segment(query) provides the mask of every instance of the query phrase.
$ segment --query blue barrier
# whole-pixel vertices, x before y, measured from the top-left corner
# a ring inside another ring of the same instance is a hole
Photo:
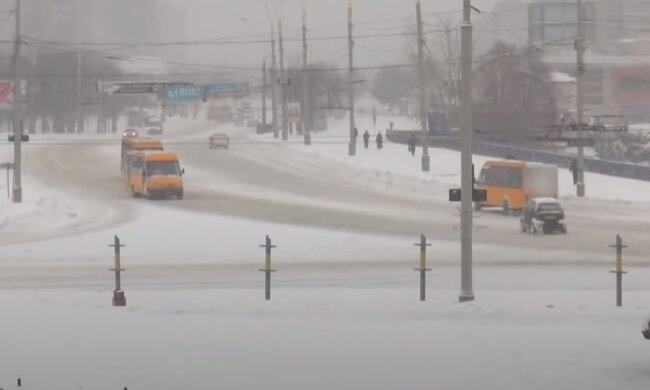
[[[509,145],[483,141],[475,141],[473,145],[473,153],[491,157],[506,158],[506,156],[525,161],[553,164],[563,167],[568,167],[575,156],[559,153],[520,147]],[[641,165],[630,163],[604,160],[585,156],[585,171],[607,175],[646,181],[650,181],[650,166]],[[459,138],[452,136],[429,136],[429,146],[455,150],[459,150]],[[389,131],[386,138],[397,143],[407,143],[412,132],[400,131]]]

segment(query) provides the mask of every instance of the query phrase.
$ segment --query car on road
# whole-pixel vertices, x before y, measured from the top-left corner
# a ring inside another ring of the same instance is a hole
[[[163,132],[161,127],[157,126],[151,126],[147,128],[147,135],[162,135]]]
[[[138,130],[134,128],[128,128],[123,131],[122,136],[124,138],[137,138],[139,135]]]
[[[220,148],[224,149],[228,149],[229,147],[229,138],[226,134],[220,133],[216,133],[209,137],[209,143],[210,149]]]
[[[553,198],[535,198],[526,203],[520,219],[520,228],[521,232],[527,232],[533,234],[567,233],[567,226],[565,220],[565,215],[563,207],[557,199]]]

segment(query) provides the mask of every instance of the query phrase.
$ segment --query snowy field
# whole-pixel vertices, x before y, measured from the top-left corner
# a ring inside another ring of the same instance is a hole
[[[314,144],[306,148],[296,135],[287,143],[243,129],[176,119],[169,123],[165,143],[178,150],[185,170],[186,200],[153,202],[130,198],[120,181],[118,142],[87,137],[89,147],[69,146],[64,135],[57,145],[35,145],[26,149],[25,202],[19,206],[0,200],[0,325],[0,388],[11,389],[19,376],[25,388],[34,389],[212,389],[216,388],[321,389],[429,389],[647,389],[650,385],[650,344],[640,337],[641,320],[650,312],[650,267],[646,257],[650,183],[587,174],[588,199],[575,199],[568,171],[560,170],[561,195],[569,216],[570,236],[531,237],[517,232],[517,220],[488,212],[479,214],[475,224],[475,303],[459,305],[458,226],[457,206],[447,203],[447,189],[459,185],[459,153],[431,148],[431,173],[420,172],[420,149],[411,157],[404,146],[386,142],[384,150],[364,149],[359,141],[357,157],[348,158],[344,120],[331,132],[314,135]],[[108,247],[116,233],[123,239],[123,280],[128,307],[111,308],[112,249]],[[627,242],[624,308],[615,308],[612,241],[619,232]],[[418,302],[415,243],[421,227],[434,245],[429,249],[428,301]],[[262,242],[269,233],[278,247],[274,252],[273,301],[263,301]],[[233,147],[226,152],[190,144],[218,131],[230,134]],[[0,148],[1,158],[11,159],[11,147]],[[360,134],[372,125],[360,118]],[[90,157],[107,163],[87,164]],[[396,121],[396,128],[415,125]],[[475,162],[479,167],[485,159],[476,155]]]

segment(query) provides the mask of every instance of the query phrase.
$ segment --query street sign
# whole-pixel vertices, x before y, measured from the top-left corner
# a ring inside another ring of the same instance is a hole
[[[8,80],[0,80],[0,108],[13,108],[13,82]]]
[[[158,82],[109,82],[101,81],[96,85],[99,92],[106,92],[110,94],[155,94],[160,91],[162,83]]]
[[[570,139],[568,140],[567,141],[567,146],[570,147],[592,147],[596,144],[594,139]]]
[[[483,202],[487,201],[487,190],[483,189],[474,189],[472,199],[473,202]],[[461,189],[449,189],[449,202],[461,202]]]
[[[249,87],[248,83],[240,82],[236,82],[232,83],[223,83],[211,84],[205,85],[207,97],[213,98],[232,97],[245,97],[249,95]]]
[[[164,98],[168,100],[172,100],[176,101],[183,100],[197,100],[203,97],[203,93],[205,88],[200,86],[195,85],[183,84],[169,84],[164,86]]]

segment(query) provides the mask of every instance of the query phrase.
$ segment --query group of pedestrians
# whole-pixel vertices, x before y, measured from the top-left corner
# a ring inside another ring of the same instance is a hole
[[[383,148],[383,137],[381,133],[382,132],[378,132],[375,138],[376,146],[379,151]],[[369,148],[370,136],[369,132],[367,130],[363,133],[362,137],[365,150]],[[358,136],[358,131],[356,127],[354,130],[354,133],[355,141]]]

